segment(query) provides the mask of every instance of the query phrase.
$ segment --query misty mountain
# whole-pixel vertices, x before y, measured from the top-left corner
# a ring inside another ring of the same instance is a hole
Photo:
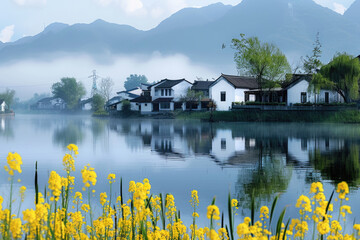
[[[320,33],[324,60],[328,61],[336,52],[347,52],[357,56],[360,52],[360,28],[351,20],[347,13],[343,16],[319,5],[310,0],[243,0],[240,4],[233,6],[224,5],[220,3],[201,8],[187,8],[179,11],[163,21],[156,27],[148,31],[141,31],[127,25],[120,25],[98,20],[90,24],[79,24],[69,25],[58,23],[51,24],[41,33],[32,37],[27,37],[12,43],[0,44],[0,61],[4,62],[20,60],[25,58],[56,57],[60,54],[89,54],[99,61],[104,61],[113,54],[119,55],[136,54],[147,55],[157,51],[165,55],[180,53],[189,56],[193,61],[226,66],[233,64],[233,51],[230,46],[232,38],[239,37],[240,32],[250,36],[257,36],[263,41],[275,43],[292,60],[298,60],[300,56],[304,56],[311,53],[316,34]],[[355,8],[360,0],[357,0],[351,8]],[[223,44],[227,45],[226,49],[221,49]],[[358,12],[359,14],[360,10],[348,10]]]
[[[349,20],[360,25],[360,0],[355,0],[349,8],[348,8],[344,14],[345,17]]]

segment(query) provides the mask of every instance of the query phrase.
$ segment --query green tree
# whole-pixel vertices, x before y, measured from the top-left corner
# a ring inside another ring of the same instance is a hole
[[[14,102],[15,90],[7,89],[6,90],[6,91],[2,93],[0,93],[0,99],[3,99],[5,102],[7,106],[7,109],[11,110],[10,109],[10,108],[13,102]]]
[[[316,38],[316,39],[313,45],[314,47],[312,51],[312,56],[306,55],[305,59],[302,59],[303,63],[303,68],[306,74],[313,74],[317,72],[317,71],[322,65],[320,59],[322,51],[321,50],[321,44],[319,38],[319,33],[317,33]]]
[[[105,103],[105,99],[102,95],[98,94],[94,94],[94,96],[92,98],[92,108],[93,112],[98,113],[105,113],[104,107]]]
[[[127,90],[134,89],[132,88],[140,87],[140,84],[143,83],[148,83],[148,80],[145,75],[142,75],[132,74],[128,77],[127,77],[125,82],[124,83],[124,88]]]
[[[273,44],[267,43],[263,43],[256,37],[245,38],[245,34],[241,34],[241,39],[232,38],[232,48],[236,50],[234,57],[234,60],[237,66],[238,71],[242,72],[246,75],[256,77],[260,91],[261,97],[263,88],[273,88],[282,82],[287,74],[291,73],[291,68],[285,55],[280,50],[280,49]]]
[[[190,105],[190,112],[192,109],[192,104],[195,103],[199,103],[203,97],[204,96],[203,92],[197,92],[193,90],[190,89],[192,88],[188,88],[186,95],[180,96],[180,101],[182,102],[189,103]]]
[[[86,90],[81,82],[77,82],[75,78],[62,78],[61,81],[53,84],[51,89],[54,96],[57,97],[61,98],[65,101],[67,105],[67,109],[73,110],[74,109],[78,107],[78,103],[81,98],[86,94]]]
[[[360,79],[360,61],[352,56],[345,53],[341,54],[336,54],[329,64],[323,66],[318,73],[314,75],[309,87],[310,87],[312,91],[317,92],[321,89],[330,89],[335,91],[339,93],[342,97],[346,103],[348,103],[358,98],[358,94],[359,88],[358,82]]]

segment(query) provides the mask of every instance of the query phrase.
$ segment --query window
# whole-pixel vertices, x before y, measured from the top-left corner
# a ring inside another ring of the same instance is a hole
[[[161,102],[160,104],[160,108],[163,109],[170,109],[170,102]]]
[[[161,96],[164,96],[164,89],[161,89]]]
[[[301,103],[306,103],[307,101],[307,93],[305,92],[301,92]]]
[[[165,89],[165,96],[168,96],[168,89]]]
[[[145,103],[145,106],[147,106],[147,103]]]
[[[226,150],[226,140],[227,139],[223,138],[221,140],[221,150]]]
[[[222,92],[219,94],[221,94],[220,98],[221,96],[221,100],[222,102],[226,101],[226,92]]]

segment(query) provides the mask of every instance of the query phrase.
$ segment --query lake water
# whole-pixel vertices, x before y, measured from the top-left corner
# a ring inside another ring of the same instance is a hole
[[[88,116],[28,115],[18,115],[14,117],[0,118],[0,159],[4,166],[9,151],[18,152],[22,157],[23,163],[20,185],[24,185],[28,188],[27,196],[30,200],[34,195],[33,188],[34,164],[38,162],[39,170],[40,190],[44,188],[51,170],[55,170],[62,173],[62,157],[67,152],[66,146],[71,143],[78,144],[79,154],[76,160],[76,179],[78,190],[82,187],[80,170],[89,162],[95,169],[98,175],[98,182],[96,186],[96,196],[109,189],[107,177],[108,173],[115,173],[119,179],[122,176],[126,191],[130,180],[140,181],[148,177],[152,186],[152,193],[172,193],[183,220],[190,224],[192,209],[189,203],[191,190],[195,189],[199,191],[200,205],[200,218],[205,219],[206,208],[216,195],[216,203],[222,211],[226,212],[227,197],[229,192],[240,201],[238,221],[249,214],[250,197],[253,191],[258,206],[265,203],[270,207],[273,198],[279,193],[278,214],[286,205],[288,209],[287,216],[297,216],[297,211],[294,206],[299,195],[309,193],[310,185],[312,181],[323,181],[327,197],[339,181],[347,181],[351,187],[350,203],[353,212],[352,217],[360,216],[359,193],[358,188],[360,181],[360,163],[359,159],[360,141],[360,125],[331,124],[287,123],[205,123],[197,121],[135,119],[96,119]],[[0,195],[6,196],[9,189],[7,175],[4,170],[0,170]],[[113,190],[119,194],[119,180]],[[32,200],[24,204],[32,207]],[[125,190],[125,199],[129,196]]]

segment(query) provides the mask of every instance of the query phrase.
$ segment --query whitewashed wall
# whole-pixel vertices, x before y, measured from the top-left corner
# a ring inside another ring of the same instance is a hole
[[[235,98],[234,102],[245,102],[245,91],[249,91],[249,89],[235,89]]]
[[[152,103],[141,103],[141,113],[147,113],[152,111]]]
[[[306,92],[307,94],[307,102],[315,103],[315,94],[311,92],[308,92],[309,82],[305,80],[302,80],[287,90],[287,105],[295,104],[296,103],[301,103],[301,92]],[[344,102],[342,98],[338,93],[334,91],[324,90],[320,90],[320,91],[316,96],[316,103],[324,103],[325,101],[325,93],[328,92],[329,94],[329,103],[342,102]]]
[[[309,93],[308,90],[309,83],[305,80],[302,80],[287,90],[287,105],[291,105],[297,103],[301,103],[301,92],[306,92],[307,94],[307,98],[306,102],[314,102],[314,98],[313,94]]]
[[[0,111],[2,112],[6,111],[5,110],[6,105],[4,101],[0,106]]]
[[[186,81],[183,81],[178,84],[174,86],[173,85],[172,91],[174,99],[174,101],[178,101],[182,95],[183,96],[186,95],[187,92],[190,87],[191,89],[192,84]]]
[[[215,84],[211,86],[209,90],[210,94],[210,96],[215,102],[217,106],[217,110],[222,111],[227,111],[231,108],[232,104],[235,100],[235,89],[228,81],[223,78],[220,78]],[[226,101],[221,101],[221,92],[222,92],[225,91],[226,93]]]

